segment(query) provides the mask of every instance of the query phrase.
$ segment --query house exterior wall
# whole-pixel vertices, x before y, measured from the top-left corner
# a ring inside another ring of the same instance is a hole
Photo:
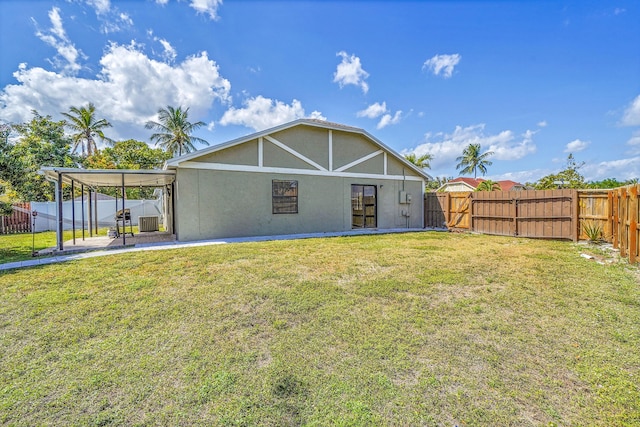
[[[177,163],[175,220],[177,240],[185,241],[231,237],[347,231],[352,229],[351,185],[375,185],[377,190],[377,229],[409,227],[423,228],[423,211],[424,177],[400,160],[390,151],[359,132],[301,124],[269,133],[265,132],[215,148]],[[272,214],[272,180],[298,180],[298,214]],[[412,204],[400,203],[400,190],[412,194]]]
[[[351,184],[377,185],[377,228],[381,229],[409,227],[422,228],[422,183],[418,181],[404,181],[404,187],[413,197],[412,204],[399,204],[399,192],[404,188],[401,180],[321,176],[191,169],[179,169],[177,174],[176,233],[178,240],[187,241],[217,238],[343,231],[352,230]],[[298,180],[298,214],[272,214],[272,179]],[[407,217],[402,215],[402,210],[410,210],[411,215],[407,225]]]

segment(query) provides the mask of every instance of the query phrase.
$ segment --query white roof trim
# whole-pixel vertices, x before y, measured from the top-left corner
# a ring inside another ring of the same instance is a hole
[[[172,170],[140,170],[118,169],[91,169],[48,167],[42,167],[40,171],[48,180],[56,182],[60,176],[64,183],[68,184],[74,181],[89,187],[120,187],[124,178],[125,187],[160,187],[171,184],[175,181],[176,172]]]

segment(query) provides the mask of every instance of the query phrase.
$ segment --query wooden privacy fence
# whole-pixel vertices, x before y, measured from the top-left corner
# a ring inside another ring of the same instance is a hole
[[[640,259],[638,244],[640,237],[638,228],[639,216],[639,206],[638,195],[640,184],[613,190],[574,190],[570,189],[554,190],[498,192],[429,193],[425,194],[425,228],[443,228],[467,230],[487,234],[517,236],[522,237],[578,240],[589,238],[584,231],[586,225],[598,227],[602,232],[602,237],[620,249],[621,255],[629,258],[632,263]]]
[[[13,211],[12,215],[6,216],[0,216],[0,234],[22,233],[31,232],[31,224],[30,205],[29,201],[24,203],[17,203],[13,204]]]
[[[611,232],[613,247],[619,248],[621,256],[628,257],[630,263],[638,262],[640,258],[638,243],[640,237],[638,227],[638,223],[640,220],[640,206],[638,195],[640,189],[640,185],[633,185],[612,190],[609,194],[609,200],[612,207],[611,224],[612,234]]]

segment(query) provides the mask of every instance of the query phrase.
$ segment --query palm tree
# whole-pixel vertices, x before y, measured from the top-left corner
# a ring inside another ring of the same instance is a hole
[[[474,179],[477,178],[477,170],[480,170],[484,176],[487,171],[486,167],[492,165],[492,161],[486,160],[495,153],[490,151],[480,154],[481,150],[480,144],[469,144],[464,150],[462,155],[455,160],[459,162],[455,169],[463,168],[460,174],[469,174],[474,173]]]
[[[180,156],[184,153],[188,153],[196,150],[193,143],[198,142],[208,146],[209,144],[206,140],[190,135],[196,130],[206,124],[201,121],[195,123],[191,123],[187,120],[189,108],[183,110],[182,107],[174,108],[168,105],[166,109],[162,108],[158,111],[158,122],[152,121],[148,121],[145,126],[148,129],[154,129],[158,131],[149,138],[166,151],[174,155]]]
[[[419,157],[414,153],[404,154],[405,159],[416,166],[421,169],[430,169],[430,163],[433,159],[433,155],[426,153]]]
[[[64,124],[75,132],[71,136],[74,142],[72,149],[72,154],[81,146],[83,156],[90,156],[98,150],[94,137],[98,136],[103,141],[111,142],[111,139],[106,137],[103,132],[103,129],[113,126],[107,120],[103,119],[97,120],[95,116],[95,106],[90,102],[87,107],[70,107],[69,113],[62,113],[69,121]]]
[[[475,190],[476,191],[501,191],[502,189],[499,183],[495,181],[491,180],[485,180],[480,183]]]

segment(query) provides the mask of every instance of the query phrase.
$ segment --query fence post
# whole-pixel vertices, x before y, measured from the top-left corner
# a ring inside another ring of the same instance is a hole
[[[619,204],[618,190],[611,190],[612,202],[611,208],[612,210],[611,214],[612,218],[612,240],[613,248],[619,248],[619,218],[618,214],[619,210]]]
[[[628,212],[627,211],[627,194],[625,188],[621,188],[619,191],[619,210],[618,214],[619,234],[619,244],[620,254],[623,258],[627,256],[627,250],[628,238],[626,220]]]
[[[574,242],[578,241],[580,233],[579,228],[579,206],[578,193],[575,189],[571,191],[572,209],[572,234],[573,232],[572,238]]]
[[[451,217],[451,195],[448,191],[446,194],[445,203],[445,210],[444,208],[445,214],[445,224],[449,224]]]
[[[628,247],[629,255],[629,262],[633,265],[636,261],[636,254],[638,250],[637,233],[638,204],[638,186],[634,186],[629,189],[630,198],[629,199],[630,204],[629,209],[629,243]]]

